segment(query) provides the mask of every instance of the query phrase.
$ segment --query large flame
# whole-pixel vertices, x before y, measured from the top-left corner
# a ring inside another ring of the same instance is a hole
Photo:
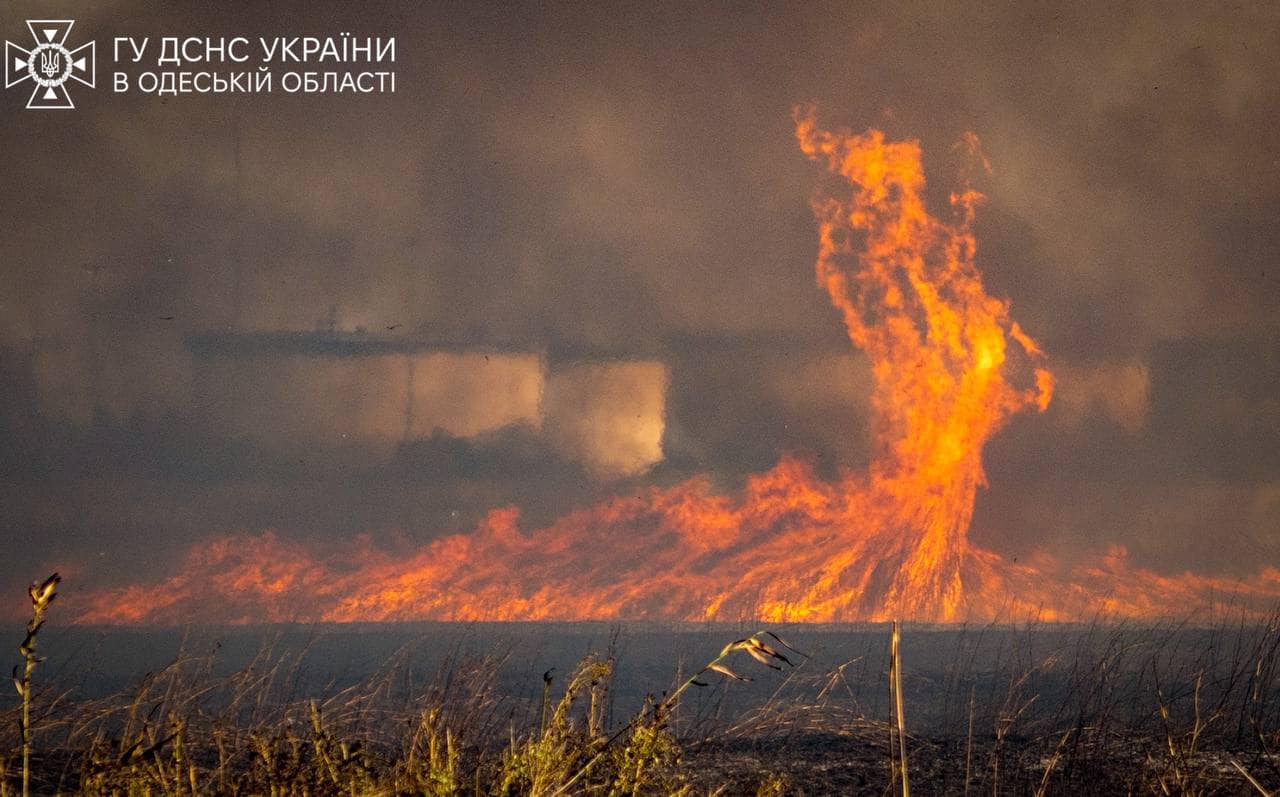
[[[226,538],[195,548],[179,573],[163,581],[97,594],[81,618],[84,622],[231,621],[443,619],[513,620],[651,618],[690,620],[847,621],[896,617],[940,621],[1038,616],[1057,620],[1094,612],[1146,616],[1168,613],[1164,602],[1177,595],[1203,601],[1255,601],[1280,595],[1280,573],[1269,571],[1248,586],[1193,577],[1165,578],[1127,566],[1123,550],[1114,550],[1097,564],[1060,577],[1047,557],[1022,566],[969,546],[967,536],[977,491],[985,482],[981,459],[984,444],[1015,412],[1048,407],[1054,383],[1039,346],[1010,319],[1008,302],[987,295],[975,263],[976,243],[970,222],[981,195],[969,190],[952,196],[952,220],[935,218],[925,209],[920,146],[914,141],[888,141],[876,130],[859,135],[820,131],[809,108],[795,116],[801,151],[840,177],[841,191],[814,202],[819,231],[816,278],[842,316],[851,342],[867,354],[874,377],[872,412],[873,460],[868,472],[823,482],[801,461],[787,457],[732,497],[714,494],[706,477],[613,500],[569,514],[543,530],[522,531],[515,509],[494,510],[473,533],[439,538],[406,560],[364,544],[327,558],[270,534]]]

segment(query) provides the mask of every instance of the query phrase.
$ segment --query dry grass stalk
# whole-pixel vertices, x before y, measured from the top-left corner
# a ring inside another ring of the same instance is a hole
[[[1034,793],[1036,797],[1043,797],[1047,794],[1052,773],[1062,759],[1064,748],[1074,729],[1068,729],[1062,736],[1053,753],[1047,762],[1040,782]]]
[[[1233,758],[1230,762],[1235,769],[1245,778],[1247,782],[1251,785],[1264,797],[1271,797],[1271,793],[1264,788],[1245,768],[1239,761]]]
[[[894,719],[896,726],[898,746],[898,774],[900,775],[903,797],[910,797],[905,734],[905,724],[901,678],[900,630],[898,621],[893,621],[891,631],[890,662],[890,679],[893,702]],[[893,769],[891,744],[891,772]]]
[[[971,686],[969,695],[967,736],[965,760],[964,787],[964,796],[968,796],[972,775],[972,763],[973,741],[974,718],[976,710],[976,688]]]
[[[19,649],[25,663],[13,669],[13,682],[22,700],[20,722],[22,773],[22,797],[29,797],[31,775],[30,760],[32,751],[31,728],[32,676],[38,664],[44,660],[36,654],[38,635],[44,623],[45,613],[55,598],[60,576],[55,572],[39,585],[32,584],[28,590],[33,614],[26,627],[26,636]]]
[[[762,630],[750,636],[727,644],[716,658],[709,662],[685,681],[668,697],[652,708],[652,713],[643,712],[605,741],[598,753],[560,787],[554,794],[558,795],[567,793],[576,784],[602,759],[607,749],[617,740],[629,732],[643,741],[649,738],[655,729],[662,727],[668,715],[678,704],[680,696],[692,686],[705,687],[710,684],[700,679],[708,672],[715,672],[731,680],[750,682],[751,678],[740,675],[730,668],[726,662],[734,652],[745,651],[753,658],[774,669],[783,669],[775,661],[794,667],[793,662],[777,648],[781,647],[801,656],[806,656],[772,631]],[[653,719],[647,727],[643,723],[647,714]]]

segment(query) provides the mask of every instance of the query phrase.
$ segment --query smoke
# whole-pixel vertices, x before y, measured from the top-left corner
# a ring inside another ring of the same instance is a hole
[[[47,566],[78,566],[85,581],[109,583],[142,564],[176,565],[194,540],[275,527],[284,541],[339,542],[364,532],[388,547],[398,533],[418,542],[472,527],[493,506],[520,505],[537,524],[607,495],[705,472],[717,487],[735,487],[788,452],[808,452],[824,476],[869,463],[869,365],[843,342],[838,318],[810,281],[812,174],[795,154],[788,109],[811,98],[844,123],[920,138],[937,187],[951,186],[962,156],[950,148],[964,130],[978,132],[993,170],[977,179],[988,200],[974,222],[988,293],[1014,300],[1022,326],[1053,356],[1059,397],[1040,419],[1016,418],[989,446],[973,539],[1012,556],[1045,547],[1068,559],[1124,543],[1135,562],[1167,571],[1247,572],[1280,544],[1265,512],[1220,512],[1216,548],[1203,522],[1152,522],[1176,496],[1201,495],[1214,507],[1265,505],[1280,476],[1269,430],[1275,428],[1277,233],[1277,10],[1092,4],[1051,9],[815,6],[802,11],[539,9],[496,15],[471,7],[272,5],[229,17],[214,9],[14,3],[10,21],[64,13],[101,43],[106,35],[273,35],[298,26],[396,32],[403,55],[398,94],[379,98],[123,98],[87,90],[74,115],[7,113],[0,333],[3,530],[15,551],[0,580],[22,584]],[[326,326],[421,342],[439,363],[405,433],[408,375],[388,363],[194,357],[191,336],[314,331]],[[610,381],[571,377],[591,362],[652,373]],[[482,368],[454,342],[524,361]]]
[[[664,431],[665,401],[668,378],[662,363],[635,362],[616,364],[585,364],[565,368],[552,375],[548,384],[546,425],[554,446],[568,458],[584,463],[589,472],[600,477],[634,476],[641,473],[663,459],[662,443]]]
[[[1062,408],[1061,416],[1064,423],[1079,426],[1090,416],[1099,414],[1112,420],[1128,433],[1137,434],[1146,422],[1150,403],[1150,371],[1145,365],[1132,363],[1104,363],[1088,368],[1068,368],[1058,372],[1058,402]]]

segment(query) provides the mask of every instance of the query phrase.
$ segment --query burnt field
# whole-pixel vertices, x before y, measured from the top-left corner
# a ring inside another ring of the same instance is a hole
[[[33,793],[304,793],[551,794],[560,793],[881,794],[902,792],[888,625],[773,626],[774,637],[748,625],[414,624],[171,628],[56,628],[42,630],[32,691],[30,773]],[[995,793],[1257,793],[1279,786],[1280,708],[1276,666],[1280,629],[1275,622],[1203,621],[1140,625],[904,626],[899,646],[907,781],[916,794]],[[0,736],[8,788],[17,790],[20,768],[19,700],[11,694],[0,707]]]

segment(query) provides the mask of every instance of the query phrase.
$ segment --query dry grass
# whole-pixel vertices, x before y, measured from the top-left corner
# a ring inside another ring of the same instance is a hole
[[[735,641],[662,700],[651,700],[625,725],[609,733],[605,713],[615,661],[612,655],[585,657],[558,690],[548,672],[537,724],[522,722],[528,708],[496,686],[501,657],[473,657],[458,649],[451,652],[431,682],[406,691],[407,652],[362,682],[319,699],[293,695],[302,653],[275,655],[268,646],[244,668],[229,675],[216,675],[215,653],[180,658],[159,672],[148,674],[129,694],[71,703],[64,696],[41,694],[42,710],[31,720],[34,639],[48,601],[42,602],[22,648],[29,664],[19,688],[23,695],[18,738],[24,776],[35,773],[35,793],[77,793],[87,795],[423,795],[691,794],[671,718],[687,689],[708,685],[711,678],[750,680],[735,659],[756,660],[780,670],[799,654],[768,630]],[[779,782],[764,778],[763,793],[775,793]],[[9,789],[9,770],[0,770],[0,789]],[[0,734],[0,751],[7,751],[10,741]],[[6,766],[13,756],[3,752],[0,764]]]
[[[23,664],[13,670],[13,682],[21,700],[21,711],[18,723],[21,751],[21,792],[24,797],[30,795],[32,738],[31,713],[33,690],[32,678],[36,668],[43,660],[36,654],[39,633],[45,622],[45,613],[56,597],[56,589],[61,577],[55,572],[39,585],[32,584],[28,591],[32,615],[26,626],[26,634],[19,650],[23,658]],[[0,795],[8,795],[7,773],[7,762],[0,761]]]
[[[608,714],[618,661],[615,647],[587,657],[561,679],[548,672],[539,695],[519,698],[498,679],[507,659],[451,647],[426,683],[409,679],[412,656],[407,648],[358,683],[300,695],[302,651],[280,653],[267,644],[241,670],[221,674],[216,651],[185,655],[113,698],[75,700],[32,681],[42,613],[33,618],[18,681],[23,700],[0,710],[0,794],[14,794],[27,771],[31,793],[106,795],[402,795],[879,794],[915,787],[923,793],[1056,794],[1264,794],[1280,785],[1280,622],[1222,624],[1193,632],[1177,626],[1138,629],[1104,624],[1066,631],[1039,627],[945,631],[954,644],[939,666],[922,663],[921,636],[889,634],[889,645],[849,658],[823,656],[820,634],[805,632],[806,657],[771,631],[742,636],[638,711],[614,722]],[[734,696],[741,710],[724,708]]]
[[[892,753],[893,744],[891,738],[891,783],[896,779],[900,781],[903,797],[910,797],[909,778],[906,740],[904,702],[901,679],[900,631],[898,621],[893,621],[891,629],[890,654],[889,666],[890,670],[890,681],[893,705],[893,714],[896,725],[896,734],[898,742],[898,756],[895,768]]]

